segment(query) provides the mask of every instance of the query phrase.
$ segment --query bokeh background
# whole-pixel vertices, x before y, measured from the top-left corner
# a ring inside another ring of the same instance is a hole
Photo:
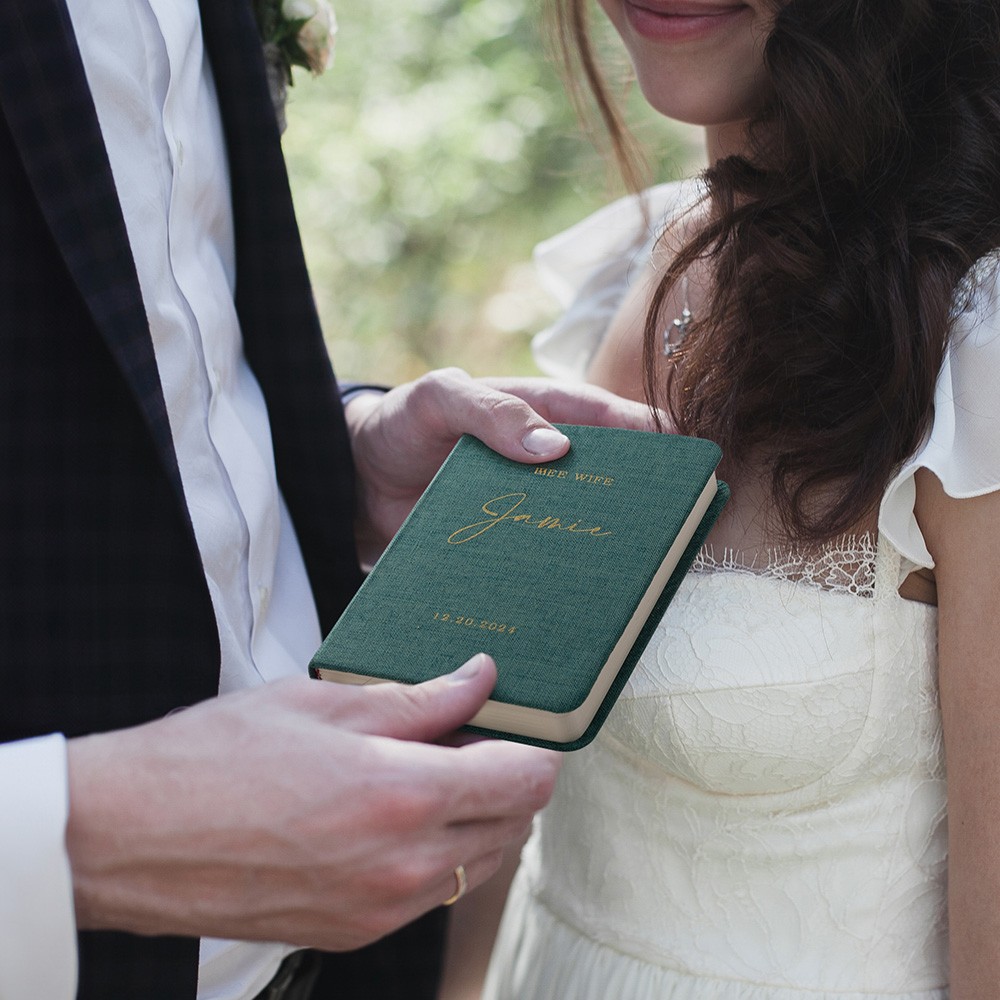
[[[284,142],[300,224],[327,341],[341,378],[395,384],[442,365],[456,364],[475,374],[535,372],[528,345],[531,335],[551,320],[555,308],[535,281],[530,259],[534,244],[565,228],[621,193],[607,164],[582,127],[565,93],[546,35],[539,0],[335,0],[339,29],[334,66],[318,79],[299,69],[290,89]],[[648,154],[652,180],[667,180],[697,168],[701,154],[697,136],[652,114],[629,81],[627,63],[609,30],[597,30],[610,81]]]

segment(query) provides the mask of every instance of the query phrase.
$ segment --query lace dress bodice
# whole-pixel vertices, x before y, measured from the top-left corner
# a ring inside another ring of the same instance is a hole
[[[900,557],[890,544],[831,550],[814,563],[787,562],[748,569],[703,555],[678,592],[601,734],[589,749],[568,756],[553,798],[525,851],[498,948],[488,996],[524,1000],[593,997],[650,1000],[720,997],[744,1000],[865,996],[940,998],[946,983],[945,873],[946,837],[943,762],[935,678],[936,609],[901,599],[896,591]]]
[[[926,440],[887,487],[873,536],[825,549],[816,559],[775,556],[748,567],[736,556],[702,554],[678,591],[601,733],[589,747],[567,756],[551,803],[538,818],[515,879],[489,971],[484,1000],[943,1000],[947,995],[946,859],[947,847],[943,745],[937,693],[936,608],[901,598],[897,587],[914,567],[934,567],[913,512],[916,469],[930,468],[953,498],[1000,490],[1000,288],[985,271],[966,301],[958,302],[953,337],[938,379],[933,427]],[[648,220],[665,219],[692,202],[691,188],[672,184],[648,192],[645,214],[632,199],[612,205],[540,248],[543,277],[567,312],[536,340],[536,358],[549,374],[579,379],[632,281],[649,258],[657,227],[640,235]]]

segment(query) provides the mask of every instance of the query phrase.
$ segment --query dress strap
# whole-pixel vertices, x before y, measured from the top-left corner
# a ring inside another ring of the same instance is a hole
[[[915,564],[904,558],[884,532],[879,532],[876,539],[875,576],[874,596],[876,600],[881,601],[897,597],[899,588],[907,575],[915,568]]]

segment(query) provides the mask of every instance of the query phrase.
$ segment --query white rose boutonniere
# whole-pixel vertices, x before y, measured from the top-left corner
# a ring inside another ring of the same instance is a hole
[[[295,33],[295,45],[304,61],[292,60],[293,64],[302,65],[318,76],[332,65],[337,24],[333,9],[326,0],[283,0],[281,7],[282,15]]]
[[[318,76],[332,65],[337,24],[334,12],[328,0],[254,0],[254,8],[262,39],[271,95],[281,130],[285,128],[284,109],[288,86],[292,84],[292,66],[300,66]]]

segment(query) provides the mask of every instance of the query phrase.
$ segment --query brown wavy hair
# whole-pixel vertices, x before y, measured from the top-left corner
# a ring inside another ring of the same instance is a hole
[[[1000,247],[1000,3],[996,0],[789,0],[778,7],[764,53],[772,94],[749,126],[748,154],[724,158],[704,172],[711,212],[669,265],[656,290],[645,328],[644,380],[647,399],[666,406],[681,432],[714,438],[729,456],[763,455],[781,523],[796,538],[823,541],[849,530],[875,510],[894,469],[920,445],[932,418],[934,388],[957,309],[971,290],[971,267]],[[552,0],[564,58],[588,83],[628,185],[636,189],[639,176],[627,131],[609,96],[589,39],[586,0]],[[665,299],[682,274],[698,259],[706,259],[714,276],[710,301],[663,382],[658,357]]]

